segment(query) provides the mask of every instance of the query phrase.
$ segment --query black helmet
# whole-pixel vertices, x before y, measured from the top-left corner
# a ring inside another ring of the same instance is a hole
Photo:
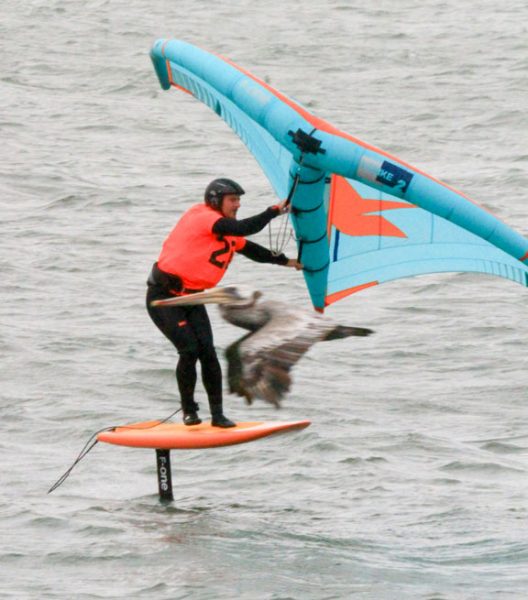
[[[220,178],[212,181],[207,187],[205,191],[205,203],[212,208],[216,210],[220,210],[223,196],[231,194],[240,196],[246,192],[244,190],[239,184],[232,180],[227,178]]]

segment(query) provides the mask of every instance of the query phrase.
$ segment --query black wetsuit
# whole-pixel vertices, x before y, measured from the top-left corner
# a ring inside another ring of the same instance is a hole
[[[195,412],[199,409],[194,399],[194,392],[197,379],[196,362],[200,360],[202,380],[208,396],[211,413],[222,412],[222,373],[214,345],[211,325],[204,305],[169,307],[150,307],[151,301],[174,296],[169,290],[178,291],[185,293],[178,278],[161,272],[155,264],[149,278],[146,302],[149,315],[155,324],[173,344],[179,353],[179,358],[176,369],[176,377],[180,394],[183,413]],[[264,228],[278,213],[277,208],[269,208],[265,211],[250,218],[240,220],[224,217],[220,218],[213,226],[213,233],[219,236],[233,235],[242,237],[256,233]],[[286,265],[289,259],[283,254],[276,256],[269,250],[246,239],[246,245],[238,252],[256,262]]]

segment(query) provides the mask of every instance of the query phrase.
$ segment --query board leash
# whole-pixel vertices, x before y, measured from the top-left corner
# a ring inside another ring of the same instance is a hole
[[[146,426],[119,425],[102,428],[91,435],[78,455],[72,464],[50,488],[47,493],[49,494],[58,488],[68,477],[74,468],[94,447],[98,443],[97,436],[101,433],[114,430],[118,428],[123,429],[148,429],[156,427],[168,421],[175,415],[183,409],[179,408],[162,420],[157,421],[153,424]]]

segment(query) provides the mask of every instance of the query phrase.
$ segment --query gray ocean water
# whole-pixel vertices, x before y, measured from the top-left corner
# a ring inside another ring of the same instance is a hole
[[[315,346],[294,371],[295,384],[280,413],[261,403],[248,407],[235,397],[226,397],[227,415],[238,420],[311,419],[312,427],[292,435],[224,449],[173,453],[175,503],[165,506],[158,501],[154,452],[98,444],[54,494],[46,493],[94,432],[106,426],[165,417],[179,406],[173,372],[176,355],[149,320],[144,309],[145,279],[163,240],[181,212],[201,197],[204,186],[215,176],[231,176],[248,189],[240,215],[248,216],[275,202],[269,183],[241,142],[217,116],[188,95],[160,90],[147,53],[159,37],[177,37],[227,56],[342,129],[396,155],[469,195],[523,234],[528,234],[528,6],[525,1],[402,0],[398,2],[237,0],[232,3],[128,0],[2,0],[0,7],[0,207],[1,214],[0,389],[0,595],[1,599],[134,598],[179,599],[524,599],[528,592],[528,452],[526,344],[526,289],[511,282],[477,275],[437,275],[394,282],[351,297],[327,311],[341,322],[374,328],[376,336]],[[224,281],[257,286],[268,295],[308,307],[307,293],[299,273],[238,258]],[[210,310],[219,351],[239,335]],[[255,239],[267,245],[265,232]]]

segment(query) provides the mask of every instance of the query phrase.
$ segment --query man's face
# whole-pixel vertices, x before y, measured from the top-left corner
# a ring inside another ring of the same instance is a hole
[[[240,196],[233,194],[229,194],[223,196],[221,211],[224,216],[230,218],[235,218],[238,210],[240,206]]]

